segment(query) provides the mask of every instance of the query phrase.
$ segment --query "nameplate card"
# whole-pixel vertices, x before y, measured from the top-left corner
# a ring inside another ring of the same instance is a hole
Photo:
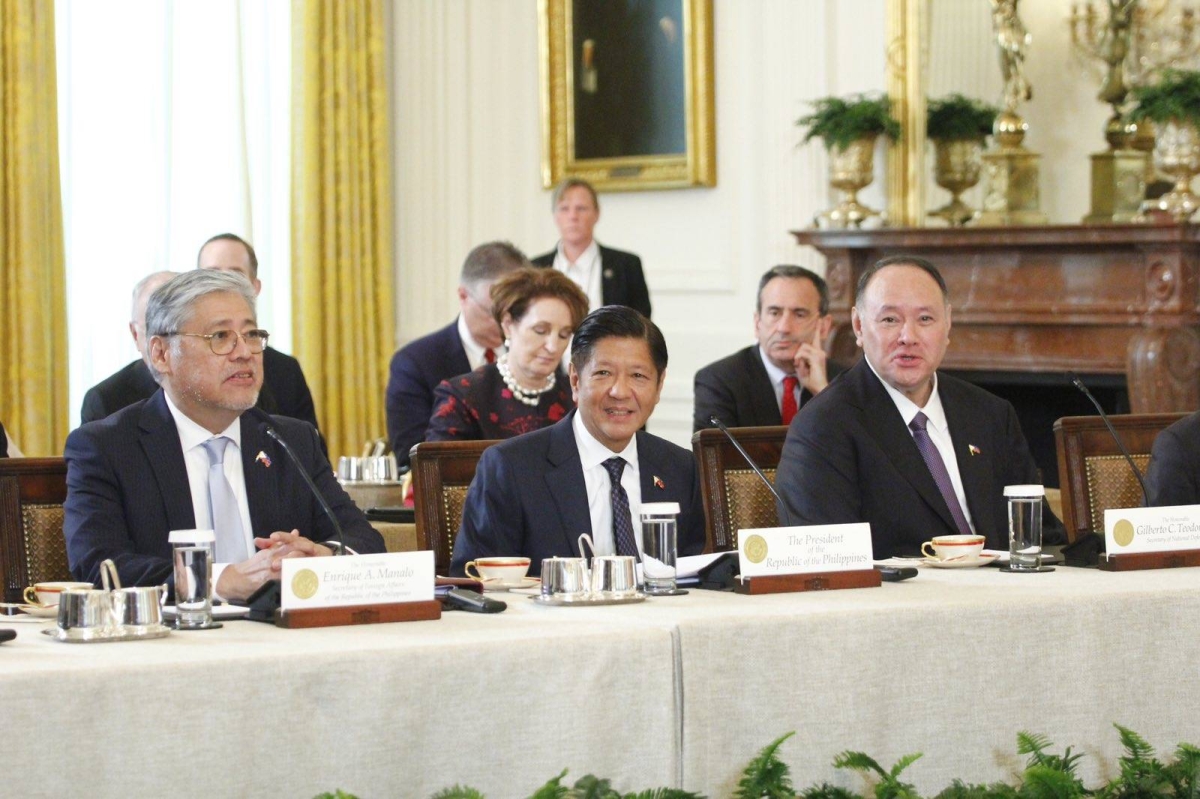
[[[1104,512],[1106,549],[1108,555],[1200,549],[1200,505],[1186,505],[1148,508],[1109,509]]]
[[[283,610],[422,601],[434,599],[435,568],[433,551],[427,550],[414,552],[283,559],[281,580],[282,596],[281,606]]]
[[[864,523],[748,529],[738,531],[740,573],[742,577],[859,570],[873,568],[873,553],[869,524]]]

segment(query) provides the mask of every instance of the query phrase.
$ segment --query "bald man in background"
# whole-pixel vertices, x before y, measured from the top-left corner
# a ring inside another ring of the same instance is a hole
[[[125,407],[152,395],[159,388],[145,361],[149,337],[145,334],[145,318],[147,302],[152,292],[178,273],[170,271],[159,271],[142,278],[135,286],[133,292],[131,319],[128,326],[136,347],[141,357],[118,371],[87,391],[83,399],[80,422],[85,423],[101,419]]]

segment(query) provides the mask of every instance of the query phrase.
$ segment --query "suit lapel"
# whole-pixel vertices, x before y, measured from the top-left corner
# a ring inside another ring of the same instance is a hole
[[[864,358],[846,376],[854,376],[859,385],[863,402],[864,420],[870,434],[876,440],[895,468],[913,487],[924,501],[943,521],[949,529],[957,531],[958,527],[950,513],[949,509],[897,408],[881,382],[874,374]]]
[[[970,450],[974,443],[969,440],[968,431],[978,427],[978,420],[971,417],[969,404],[949,381],[941,380],[939,390],[967,503],[977,533],[987,535],[990,546],[995,538],[991,534],[1001,532],[990,529],[989,500],[988,494],[992,490],[991,467],[988,454],[983,453],[975,454]]]
[[[559,517],[559,528],[565,538],[566,550],[579,557],[578,535],[584,532],[591,533],[591,520],[580,456],[574,438],[573,426],[574,411],[552,428],[547,456],[550,466],[544,476],[549,494],[553,498]]]
[[[750,384],[750,395],[753,408],[753,417],[759,425],[779,425],[783,420],[775,399],[774,387],[764,365],[757,345],[753,345],[743,350],[743,362]]]
[[[281,457],[287,457],[277,445],[273,447],[260,431],[260,421],[247,413],[241,416],[241,452],[244,478],[252,529],[255,537],[269,536],[272,531],[270,520],[280,518],[276,502],[280,493],[272,487],[271,475],[282,473],[277,467],[273,472],[268,464],[275,465],[270,453],[277,453]],[[266,458],[258,459],[259,452],[265,453]]]
[[[140,444],[150,464],[169,525],[169,529],[193,529],[196,525],[190,485],[178,431],[166,402],[165,396],[160,388],[142,407],[139,420],[139,434]]]
[[[617,284],[618,280],[617,257],[612,251],[598,244],[600,257],[602,300],[604,304],[614,304],[610,298],[621,296],[621,291]]]

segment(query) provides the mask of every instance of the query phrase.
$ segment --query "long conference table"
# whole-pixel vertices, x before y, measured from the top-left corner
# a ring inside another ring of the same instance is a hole
[[[472,785],[492,797],[523,797],[567,767],[569,782],[587,773],[610,777],[621,792],[672,785],[718,797],[731,796],[743,766],[774,737],[796,730],[780,750],[798,788],[825,781],[860,791],[861,777],[832,769],[832,757],[846,749],[866,751],[886,766],[908,752],[925,753],[904,775],[928,795],[959,777],[974,782],[1014,779],[1024,760],[1015,753],[1018,730],[1041,733],[1086,755],[1079,772],[1088,786],[1115,775],[1121,751],[1113,721],[1138,731],[1165,756],[1181,741],[1200,743],[1200,569],[1112,573],[1061,567],[1051,574],[1012,575],[993,569],[922,570],[915,580],[868,589],[752,596],[694,590],[689,595],[609,607],[539,607],[520,594],[508,594],[509,610],[496,616],[449,612],[436,621],[290,631],[248,621],[227,622],[222,630],[173,634],[161,640],[95,645],[60,644],[41,634],[42,624],[17,624],[18,639],[0,646],[0,700],[7,740],[1,794],[15,796],[120,796],[169,793],[174,796],[309,796],[339,788],[361,797],[426,796],[453,784]]]

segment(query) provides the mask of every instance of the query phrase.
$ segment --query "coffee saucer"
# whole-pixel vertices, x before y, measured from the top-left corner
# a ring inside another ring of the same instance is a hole
[[[492,578],[481,582],[484,592],[502,592],[532,588],[540,585],[540,579],[531,577],[526,577],[521,579],[518,583],[504,583],[500,582],[500,578]]]
[[[58,605],[46,606],[23,604],[20,607],[21,611],[29,615],[41,618],[56,618],[58,614]]]
[[[982,554],[972,557],[964,557],[947,560],[940,560],[929,558],[924,558],[920,564],[936,568],[951,569],[974,568],[991,564],[997,560],[997,555]]]

